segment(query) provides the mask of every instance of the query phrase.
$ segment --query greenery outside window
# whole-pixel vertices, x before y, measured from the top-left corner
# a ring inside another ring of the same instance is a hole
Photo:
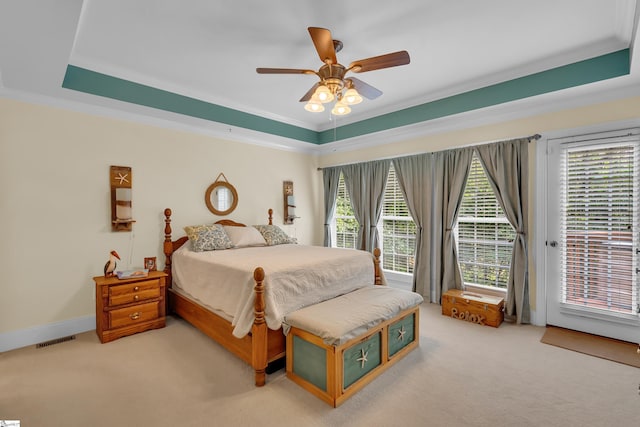
[[[334,243],[334,247],[356,249],[357,232],[359,228],[359,224],[355,218],[349,195],[345,184],[342,172],[340,175],[336,200],[336,208],[334,216],[334,227],[331,228],[335,234],[332,239]]]

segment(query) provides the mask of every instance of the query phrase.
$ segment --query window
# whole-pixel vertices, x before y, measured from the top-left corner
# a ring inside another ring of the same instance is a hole
[[[461,269],[463,284],[468,285],[477,285],[506,289],[509,273],[515,233],[513,228],[506,218],[503,211],[496,198],[488,180],[479,158],[474,154],[461,205],[455,230],[457,243],[458,261]]]
[[[415,246],[416,226],[409,212],[397,179],[393,165],[391,165],[385,189],[381,222],[382,234],[382,269],[403,273],[413,273],[415,258]]]
[[[393,166],[391,166],[386,185],[383,203],[383,210],[378,228],[381,239],[381,263],[384,270],[402,273],[413,273],[415,254],[415,241],[416,227],[409,213],[397,180]],[[333,240],[335,247],[348,248],[356,248],[357,233],[360,225],[356,221],[342,173],[339,180],[333,229],[335,233]]]
[[[336,200],[336,208],[334,216],[334,221],[335,225],[333,228],[335,234],[333,237],[334,247],[355,249],[359,226],[355,218],[349,195],[345,185],[343,173],[341,173],[339,178],[338,189]]]
[[[564,261],[561,266],[562,302],[573,306],[636,315],[640,313],[635,256],[639,243],[634,241],[634,232],[640,224],[637,194],[638,190],[638,166],[640,162],[640,152],[636,144],[624,143],[586,146],[578,144],[575,148],[566,148],[561,154],[561,256]]]

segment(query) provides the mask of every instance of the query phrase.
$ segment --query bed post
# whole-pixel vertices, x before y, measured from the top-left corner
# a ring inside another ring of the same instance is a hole
[[[376,285],[383,285],[382,281],[380,267],[380,258],[381,252],[379,248],[374,248],[373,252],[374,258],[374,276],[375,274],[374,283]]]
[[[165,236],[164,240],[163,249],[165,256],[165,265],[164,272],[168,275],[167,282],[167,287],[170,288],[172,284],[172,280],[171,257],[173,250],[173,246],[171,238],[172,231],[170,223],[171,223],[171,217],[172,211],[168,208],[164,209],[165,221],[165,226],[164,230]]]
[[[272,223],[273,215],[273,209],[269,209],[268,212],[268,222],[269,220],[268,224],[270,225],[274,224]]]
[[[266,375],[265,370],[267,366],[267,326],[265,320],[265,312],[264,287],[263,282],[265,274],[263,268],[259,267],[254,270],[255,289],[255,300],[254,311],[255,319],[252,328],[252,365],[255,371],[255,385],[259,387],[265,385]]]

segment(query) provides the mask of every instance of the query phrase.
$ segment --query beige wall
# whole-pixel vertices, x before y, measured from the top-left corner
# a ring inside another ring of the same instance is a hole
[[[165,267],[161,244],[163,236],[163,209],[172,208],[174,233],[181,233],[184,225],[215,221],[219,218],[209,212],[204,202],[205,191],[222,171],[239,193],[238,209],[228,217],[249,224],[266,223],[268,208],[275,210],[274,224],[282,224],[283,199],[282,180],[293,180],[299,218],[293,226],[282,226],[288,233],[297,237],[301,243],[318,244],[322,242],[321,196],[316,156],[221,140],[210,137],[24,103],[0,98],[0,218],[3,232],[0,241],[0,263],[2,272],[0,306],[0,332],[14,331],[95,314],[93,277],[101,274],[110,250],[116,249],[122,258],[120,267],[141,266],[144,257],[157,256],[160,266]],[[109,165],[131,166],[133,173],[133,216],[136,221],[133,233],[112,232],[110,226]]]

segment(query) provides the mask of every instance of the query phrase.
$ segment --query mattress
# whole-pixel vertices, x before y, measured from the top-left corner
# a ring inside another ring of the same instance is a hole
[[[321,302],[366,286],[372,286],[375,278],[373,255],[367,252],[358,250],[291,244],[200,252],[193,251],[188,242],[172,255],[173,288],[230,321],[233,327],[233,335],[240,338],[250,332],[254,319],[255,284],[253,274],[256,267],[262,267],[265,272],[265,320],[270,329],[279,329],[286,314],[307,306]]]

